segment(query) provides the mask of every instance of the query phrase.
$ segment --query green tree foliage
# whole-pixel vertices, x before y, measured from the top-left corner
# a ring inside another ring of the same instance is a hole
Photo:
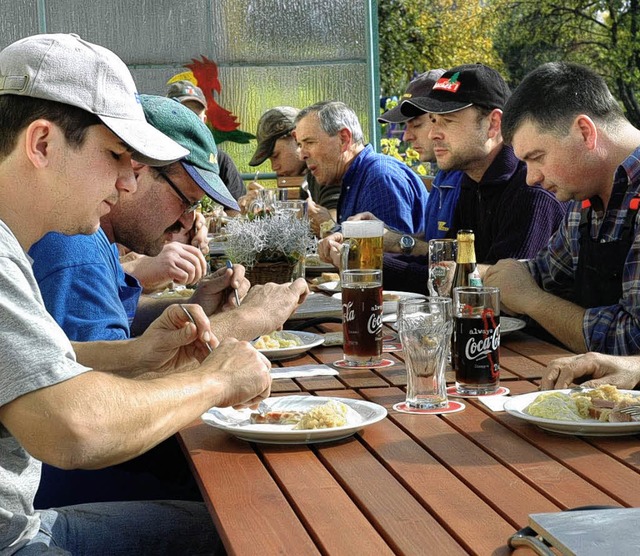
[[[502,1],[458,0],[378,0],[380,68],[382,96],[400,95],[414,74],[438,67],[446,68],[465,63],[481,62],[500,70],[504,68],[494,48],[492,39],[499,20],[499,8]]]
[[[619,0],[599,1],[577,0],[525,0],[515,1],[511,0],[502,12],[504,16],[496,30],[494,45],[504,62],[513,84],[517,84],[527,72],[544,62],[562,60],[578,62],[589,66],[605,77],[613,93],[622,103],[629,119],[635,125],[640,127],[640,110],[635,94],[640,84],[640,25],[639,0]]]

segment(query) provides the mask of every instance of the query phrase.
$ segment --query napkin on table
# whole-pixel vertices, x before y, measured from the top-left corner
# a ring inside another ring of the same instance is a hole
[[[339,375],[338,371],[326,365],[314,364],[309,364],[307,365],[293,366],[282,368],[272,367],[271,372],[272,379],[285,378],[301,378],[314,376],[335,375]]]

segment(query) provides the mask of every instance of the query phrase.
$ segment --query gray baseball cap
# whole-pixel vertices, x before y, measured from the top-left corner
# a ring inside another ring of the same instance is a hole
[[[75,106],[95,115],[116,135],[134,151],[134,158],[142,163],[154,166],[160,166],[172,163],[188,155],[189,151],[147,123],[132,76],[126,65],[116,54],[105,48],[85,41],[75,34],[40,34],[18,40],[0,51],[0,95],[15,95],[44,99]]]
[[[261,164],[272,155],[277,140],[291,133],[295,127],[295,118],[299,112],[297,108],[286,106],[280,106],[269,110],[262,115],[258,123],[257,135],[257,140],[258,144],[255,152],[249,163],[250,166],[256,166]]]

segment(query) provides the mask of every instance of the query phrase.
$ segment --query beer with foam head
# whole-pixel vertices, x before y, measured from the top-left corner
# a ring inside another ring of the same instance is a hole
[[[342,232],[344,239],[342,255],[342,270],[355,269],[377,269],[382,270],[383,260],[383,244],[384,222],[375,220],[364,220],[362,221],[346,221],[342,223]]]

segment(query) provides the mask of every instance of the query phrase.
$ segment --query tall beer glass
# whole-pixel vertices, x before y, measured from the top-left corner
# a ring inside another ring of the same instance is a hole
[[[362,221],[346,221],[342,223],[342,232],[344,239],[341,256],[341,262],[342,270],[361,269],[377,269],[382,270],[383,260],[383,244],[384,222],[375,220],[364,220]]]

